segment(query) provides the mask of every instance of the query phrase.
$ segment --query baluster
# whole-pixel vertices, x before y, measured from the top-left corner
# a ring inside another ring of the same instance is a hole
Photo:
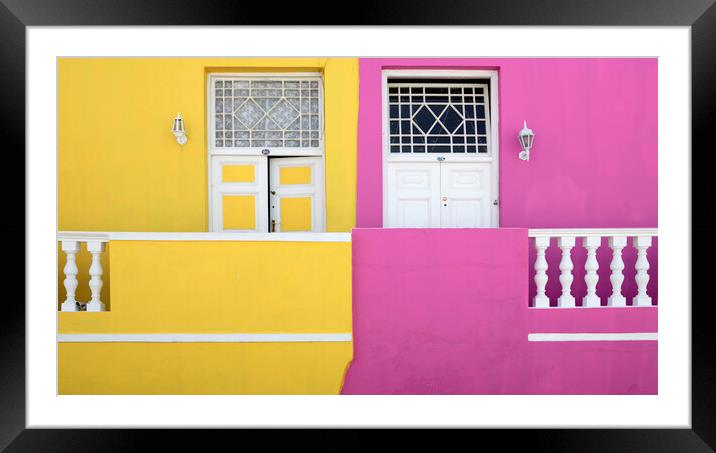
[[[87,247],[92,256],[92,263],[89,270],[90,278],[89,284],[91,292],[91,300],[87,305],[87,312],[100,312],[105,311],[105,307],[100,298],[101,289],[103,285],[102,278],[103,270],[101,264],[101,254],[104,250],[105,243],[98,241],[88,241]]]
[[[613,252],[613,257],[610,266],[611,271],[610,280],[612,287],[612,293],[608,300],[608,306],[617,306],[621,307],[626,306],[626,299],[621,293],[621,288],[624,278],[622,271],[624,268],[624,263],[622,259],[622,250],[626,245],[626,236],[615,236],[609,238],[609,245]]]
[[[560,262],[559,268],[561,272],[559,279],[562,286],[562,294],[558,300],[558,307],[575,307],[575,299],[571,294],[571,286],[573,281],[573,277],[572,273],[573,265],[571,258],[571,250],[575,244],[575,237],[559,237],[559,247],[562,251],[562,258]]]
[[[66,299],[61,305],[61,311],[66,312],[80,311],[75,298],[75,292],[78,285],[77,279],[78,269],[76,263],[76,255],[79,251],[79,243],[76,241],[62,240],[62,249],[66,256],[66,263],[63,270],[65,275],[64,284],[66,291]]]
[[[533,301],[533,306],[543,308],[549,307],[549,299],[545,293],[546,284],[548,280],[546,272],[548,268],[548,264],[544,254],[549,245],[550,239],[549,237],[535,237],[535,245],[537,254],[534,266],[535,272],[534,280],[536,284],[537,291]]]
[[[599,265],[596,256],[596,251],[599,247],[601,243],[601,237],[585,237],[583,240],[583,245],[587,251],[587,258],[585,264],[585,277],[584,277],[587,289],[587,292],[582,301],[582,307],[600,307],[600,299],[596,293],[596,286],[599,279],[597,272]]]
[[[637,284],[638,292],[636,296],[633,299],[632,306],[652,306],[652,299],[647,294],[647,285],[650,278],[648,271],[650,267],[646,254],[647,250],[652,244],[652,238],[649,236],[639,236],[634,238],[633,239],[633,244],[637,251],[637,258],[635,266],[637,272],[635,278]]]

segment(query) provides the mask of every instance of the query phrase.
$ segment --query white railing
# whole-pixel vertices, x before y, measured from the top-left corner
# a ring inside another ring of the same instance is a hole
[[[607,306],[620,307],[627,307],[627,301],[621,291],[624,280],[623,270],[625,266],[622,257],[622,250],[627,244],[627,239],[631,237],[633,246],[637,249],[637,258],[635,263],[637,294],[632,300],[632,306],[652,306],[652,300],[647,291],[649,263],[646,252],[652,244],[652,238],[657,236],[657,229],[633,228],[635,229],[529,229],[529,238],[533,238],[536,251],[536,258],[534,263],[536,292],[531,304],[533,307],[544,308],[550,307],[550,300],[546,293],[548,263],[546,257],[546,250],[550,247],[550,238],[557,238],[557,243],[561,251],[561,260],[559,264],[561,293],[557,300],[557,307],[576,307],[576,302],[571,289],[574,278],[572,272],[574,268],[571,257],[571,252],[576,243],[576,238],[582,238],[582,245],[587,251],[584,279],[587,291],[582,300],[582,307],[601,307],[601,300],[596,292],[599,264],[596,257],[596,251],[600,247],[602,238],[607,237],[612,253],[610,282],[613,291],[607,300]]]
[[[61,311],[67,311],[72,312],[79,311],[100,312],[105,311],[105,306],[100,297],[101,289],[103,285],[102,279],[103,271],[101,263],[101,256],[105,249],[105,245],[109,240],[109,235],[102,233],[62,232],[58,234],[58,241],[61,242],[61,247],[66,256],[66,263],[63,270],[65,276],[64,285],[66,292],[66,298],[61,305]],[[81,243],[86,243],[88,252],[92,255],[92,261],[89,270],[89,286],[91,293],[91,299],[87,302],[77,301],[75,297],[78,282],[77,278],[78,270],[76,262],[76,256],[80,249]]]
[[[334,232],[235,233],[185,232],[97,232],[75,231],[59,231],[57,237],[66,256],[66,263],[63,269],[65,277],[64,282],[66,293],[66,298],[61,305],[60,311],[83,311],[98,312],[105,311],[105,304],[100,300],[100,295],[103,284],[102,277],[103,273],[101,258],[108,242],[113,241],[235,241],[258,242],[351,242],[351,234]],[[91,298],[89,302],[76,301],[78,267],[76,261],[77,254],[80,250],[81,243],[86,243],[88,252],[92,255],[92,260],[89,270],[89,286],[91,293]]]

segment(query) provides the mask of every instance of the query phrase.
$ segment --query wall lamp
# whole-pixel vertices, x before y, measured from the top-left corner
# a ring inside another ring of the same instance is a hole
[[[522,147],[522,150],[519,154],[519,158],[525,161],[529,161],[530,151],[533,143],[534,135],[533,131],[527,127],[526,121],[524,121],[524,125],[518,136],[519,141]]]
[[[174,135],[178,144],[183,145],[187,143],[187,137],[185,131],[184,121],[180,113],[178,113],[173,122],[172,132]]]

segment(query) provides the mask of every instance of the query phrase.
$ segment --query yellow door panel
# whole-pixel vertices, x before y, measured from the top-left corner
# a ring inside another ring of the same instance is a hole
[[[229,183],[251,183],[255,182],[255,166],[251,165],[228,165],[224,164],[222,167],[222,182]]]
[[[228,230],[252,230],[256,229],[256,204],[254,195],[224,195],[222,203],[223,229]]]
[[[290,167],[281,167],[280,171],[279,184],[284,185],[311,184],[311,166],[299,167]]]
[[[281,231],[311,231],[312,227],[312,216],[311,197],[282,197],[280,201],[280,209]]]

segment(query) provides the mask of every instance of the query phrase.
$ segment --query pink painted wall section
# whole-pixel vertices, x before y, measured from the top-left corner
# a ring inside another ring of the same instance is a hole
[[[382,227],[381,70],[388,69],[494,69],[499,70],[500,201],[500,227],[559,228],[657,227],[657,59],[369,59],[360,60],[360,100],[358,142],[357,227]],[[517,156],[520,149],[516,137],[524,119],[536,133],[530,162],[520,161]]]
[[[353,230],[353,281],[354,359],[347,373],[343,389],[343,394],[655,394],[657,390],[657,343],[652,341],[547,343],[527,342],[528,333],[611,332],[657,332],[657,308],[534,309],[527,306],[528,288],[528,238],[526,229],[357,229]]]

